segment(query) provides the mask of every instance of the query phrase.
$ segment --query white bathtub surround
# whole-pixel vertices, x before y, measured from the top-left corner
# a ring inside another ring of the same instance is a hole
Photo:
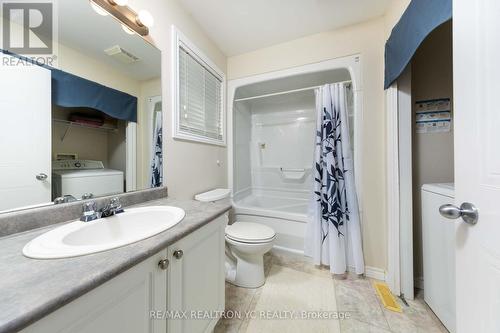
[[[260,223],[264,224],[272,228],[276,233],[275,247],[298,253],[303,253],[305,229],[307,220],[307,208],[310,195],[310,191],[296,191],[253,189],[241,193],[233,198],[233,208],[236,220]]]
[[[343,83],[328,84],[316,90],[317,128],[317,143],[315,152],[314,171],[314,193],[310,207],[310,220],[307,226],[305,249],[306,255],[311,256],[315,264],[322,264],[330,266],[330,271],[335,274],[343,274],[348,270],[348,266],[353,266],[356,274],[364,274],[364,264],[357,197],[354,179],[354,169],[353,152],[351,148],[346,93],[346,88]]]
[[[351,82],[350,118],[353,140],[356,170],[360,170],[362,148],[361,143],[362,98],[363,82],[361,75],[361,57],[357,55],[344,57],[228,81],[228,141],[229,175],[229,185],[233,192],[233,206],[236,219],[266,224],[276,230],[275,248],[300,254],[304,254],[304,242],[308,217],[308,205],[311,195],[313,176],[312,168],[315,143],[315,129],[316,117],[314,89],[309,88],[332,83]],[[356,185],[361,196],[362,172],[356,172]]]

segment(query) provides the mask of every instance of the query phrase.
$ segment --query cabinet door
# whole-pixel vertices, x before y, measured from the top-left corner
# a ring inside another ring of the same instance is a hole
[[[224,228],[228,217],[224,215],[174,244],[168,248],[170,263],[168,285],[168,308],[173,318],[168,320],[168,333],[194,333],[211,332],[218,320],[215,315],[224,310],[224,286],[225,276],[224,272],[225,250]],[[176,318],[176,313],[182,316]]]
[[[166,258],[168,252],[164,250],[86,294],[23,330],[26,333],[85,333],[108,332],[133,333],[143,332],[154,333],[166,333],[166,320],[151,319],[151,311],[164,311],[166,307],[167,270],[160,269],[158,265],[159,261]]]

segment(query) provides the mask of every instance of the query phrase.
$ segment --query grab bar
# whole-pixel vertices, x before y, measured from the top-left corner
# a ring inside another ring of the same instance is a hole
[[[304,168],[286,168],[280,167],[280,171],[283,172],[304,172],[307,170]]]

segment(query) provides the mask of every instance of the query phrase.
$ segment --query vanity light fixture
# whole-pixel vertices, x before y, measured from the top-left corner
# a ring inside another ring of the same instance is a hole
[[[131,35],[135,34],[135,31],[131,29],[127,26],[125,24],[121,24],[122,28],[127,34]]]
[[[96,4],[94,2],[90,1],[90,4],[93,10],[98,14],[102,16],[108,16],[109,14],[109,13],[100,7]]]
[[[145,26],[149,28],[153,27],[154,23],[154,19],[153,17],[148,11],[144,10],[140,10],[136,18],[136,22],[138,25]]]
[[[108,0],[112,5],[125,6],[127,5],[128,1],[129,0]]]
[[[90,0],[90,4],[95,11],[101,15],[108,13],[121,22],[124,30],[128,33],[130,33],[128,30],[132,31],[142,36],[147,36],[149,33],[149,28],[153,27],[154,21],[153,17],[147,10],[142,10],[137,13],[129,7],[127,6],[128,0]]]

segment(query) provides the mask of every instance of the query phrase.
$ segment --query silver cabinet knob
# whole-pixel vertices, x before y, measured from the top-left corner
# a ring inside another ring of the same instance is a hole
[[[471,225],[475,225],[478,220],[478,209],[472,204],[467,202],[463,202],[459,208],[451,204],[447,204],[440,206],[439,211],[442,216],[449,219],[457,219],[461,217],[463,221]]]
[[[181,250],[177,250],[173,252],[173,256],[177,259],[181,259],[183,255],[183,251]]]
[[[39,173],[41,174],[36,175],[36,179],[40,181],[44,181],[48,178],[47,174],[43,173]]]
[[[159,261],[158,266],[160,269],[165,270],[168,268],[169,264],[169,260],[167,259],[163,259]]]

